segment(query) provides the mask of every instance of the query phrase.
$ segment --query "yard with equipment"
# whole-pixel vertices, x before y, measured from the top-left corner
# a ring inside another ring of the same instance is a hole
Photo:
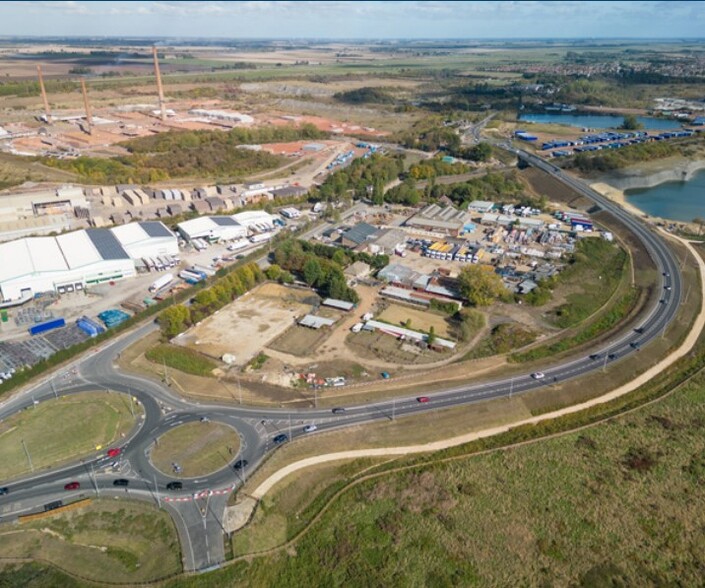
[[[92,392],[67,396],[45,401],[7,419],[0,424],[0,479],[7,480],[39,470],[107,450],[110,445],[117,444],[135,425],[132,409],[136,416],[142,414],[141,406],[124,393]],[[31,457],[31,468],[27,455]]]
[[[210,421],[189,423],[178,426],[158,438],[151,452],[150,459],[153,465],[162,472],[170,476],[188,478],[206,475],[226,467],[238,453],[240,445],[240,439],[236,430],[225,424]]]
[[[22,524],[20,527],[7,525],[0,526],[0,550],[5,558],[31,558],[48,562],[65,571],[96,582],[105,582],[108,578],[115,583],[137,583],[161,578],[181,571],[180,550],[175,527],[168,514],[141,501],[95,500],[74,510]],[[75,585],[62,582],[43,584],[47,586],[71,586]],[[5,584],[0,574],[0,585],[26,585],[21,583]]]

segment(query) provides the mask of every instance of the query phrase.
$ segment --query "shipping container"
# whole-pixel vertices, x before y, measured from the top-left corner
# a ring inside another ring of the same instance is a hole
[[[40,334],[44,332],[65,326],[65,318],[57,318],[45,322],[34,325],[28,329],[30,334],[31,335],[35,335]]]

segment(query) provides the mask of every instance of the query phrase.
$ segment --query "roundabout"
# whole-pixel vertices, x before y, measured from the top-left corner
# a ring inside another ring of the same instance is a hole
[[[231,426],[216,422],[199,420],[177,426],[157,438],[150,454],[150,460],[153,466],[163,474],[177,478],[196,478],[208,475],[225,468],[234,461],[240,450],[240,439],[236,430]]]

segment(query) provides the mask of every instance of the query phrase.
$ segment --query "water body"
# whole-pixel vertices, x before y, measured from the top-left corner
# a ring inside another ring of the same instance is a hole
[[[538,123],[561,124],[580,128],[603,129],[618,128],[623,122],[623,116],[615,115],[602,115],[582,114],[560,113],[544,113],[532,114],[528,113],[519,115],[518,121]],[[637,119],[642,125],[644,130],[665,130],[680,129],[681,125],[680,121],[650,117],[637,117]]]
[[[633,189],[625,191],[626,200],[631,204],[650,215],[678,221],[690,222],[696,217],[705,218],[705,169],[695,173],[690,180],[682,182],[667,182],[651,188]]]

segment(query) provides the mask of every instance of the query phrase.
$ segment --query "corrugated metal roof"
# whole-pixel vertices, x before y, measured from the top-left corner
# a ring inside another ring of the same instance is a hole
[[[95,246],[102,258],[106,260],[111,259],[131,259],[114,234],[108,229],[87,229],[86,233]]]
[[[353,309],[356,306],[350,302],[337,299],[327,298],[322,303],[323,305],[348,311]]]
[[[160,237],[174,237],[173,233],[161,222],[151,221],[152,222],[146,221],[148,222],[139,222],[139,226],[146,232],[149,237],[159,238]]]
[[[343,236],[344,238],[357,244],[361,244],[378,231],[374,226],[368,224],[363,222],[364,223],[359,223],[347,231]]]
[[[324,326],[329,326],[333,325],[336,321],[332,319],[329,319],[309,314],[305,316],[300,320],[298,324],[304,326],[311,328],[318,329]]]

